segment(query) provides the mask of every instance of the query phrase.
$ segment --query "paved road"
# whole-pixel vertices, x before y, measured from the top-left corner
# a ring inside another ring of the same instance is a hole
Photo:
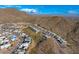
[[[41,27],[36,25],[31,24],[29,25],[33,28],[35,28],[40,31],[46,36],[50,37],[56,41],[57,45],[60,45],[61,47],[65,47],[67,43],[66,41],[55,33],[47,30]],[[61,38],[61,40],[60,40],[57,38]],[[56,35],[57,39],[56,38],[54,38]]]

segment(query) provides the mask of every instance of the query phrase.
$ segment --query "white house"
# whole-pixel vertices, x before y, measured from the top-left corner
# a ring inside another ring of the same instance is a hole
[[[1,49],[7,48],[11,46],[11,44],[10,43],[0,46]]]

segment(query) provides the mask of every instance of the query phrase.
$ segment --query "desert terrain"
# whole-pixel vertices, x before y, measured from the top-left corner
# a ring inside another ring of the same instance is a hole
[[[55,38],[49,38],[45,39],[47,38],[42,38],[42,34],[41,33],[39,34],[33,33],[30,31],[23,29],[24,34],[25,33],[28,33],[33,39],[31,44],[30,44],[28,49],[26,51],[31,54],[73,54],[71,53],[76,54],[78,54],[79,52],[79,18],[77,17],[78,18],[74,17],[70,16],[71,17],[64,16],[60,16],[56,15],[58,16],[54,15],[56,16],[52,15],[54,16],[50,15],[31,15],[21,11],[19,11],[15,9],[0,9],[0,24],[13,23],[17,24],[18,23],[24,23],[24,24],[28,23],[35,24],[41,27],[42,28],[48,30],[46,31],[50,31],[57,34],[59,36],[63,38],[63,40],[67,42],[66,46],[65,47],[61,47],[57,41],[55,40],[53,39]],[[42,40],[43,39],[45,40]]]

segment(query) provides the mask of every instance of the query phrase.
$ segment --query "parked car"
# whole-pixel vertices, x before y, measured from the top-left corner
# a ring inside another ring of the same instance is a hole
[[[28,43],[24,43],[18,48],[27,49],[29,45]]]

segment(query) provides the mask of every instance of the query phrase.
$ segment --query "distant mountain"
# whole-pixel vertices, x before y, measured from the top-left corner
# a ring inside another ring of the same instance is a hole
[[[77,15],[70,15],[65,18],[67,18],[71,20],[75,20],[75,21],[79,20],[79,16]]]

